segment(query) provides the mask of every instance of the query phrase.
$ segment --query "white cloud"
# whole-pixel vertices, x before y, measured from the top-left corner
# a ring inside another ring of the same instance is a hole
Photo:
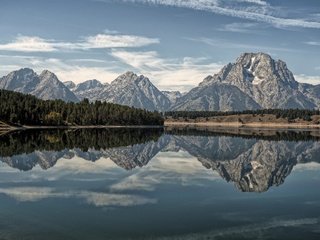
[[[131,66],[135,68],[142,69],[142,68],[147,69],[153,70],[157,69],[162,68],[162,67],[164,63],[163,59],[159,59],[157,52],[153,51],[145,52],[135,52],[120,50],[113,50],[111,53],[112,56]]]
[[[117,183],[111,186],[112,191],[118,191],[135,190],[152,191],[156,188],[154,187],[162,182],[158,179],[151,175],[147,175],[139,173],[133,175],[131,175]]]
[[[203,179],[214,181],[221,180],[221,178],[218,173],[206,168],[195,158],[186,152],[181,151],[176,153],[172,152],[161,152],[144,167],[139,170],[138,172],[120,180],[119,182],[111,186],[111,190],[120,192],[130,190],[134,190],[153,191],[157,185],[168,183],[170,184],[193,185],[200,185]]]
[[[108,158],[104,157],[102,153],[95,152],[99,159],[95,161],[89,161],[84,159],[82,155],[81,156],[73,156],[73,151],[69,151],[67,155],[59,159],[54,166],[50,168],[45,171],[37,164],[28,174],[23,174],[19,169],[11,168],[8,164],[0,162],[0,174],[11,173],[11,177],[5,178],[0,179],[0,182],[9,183],[18,182],[22,183],[31,182],[42,182],[62,180],[73,181],[106,181],[104,182],[112,181],[115,179],[119,179],[126,171],[120,168],[113,161]]]
[[[18,36],[13,42],[5,44],[0,44],[0,50],[11,51],[32,52],[51,52],[56,50],[56,49],[53,44],[49,41],[39,37]]]
[[[39,201],[46,198],[52,197],[56,197],[61,196],[61,194],[53,193],[53,189],[48,187],[17,187],[13,188],[2,188],[0,189],[0,193],[5,194],[21,202],[30,202]]]
[[[57,75],[60,80],[65,81],[71,80],[76,83],[79,83],[91,79],[97,79],[103,82],[109,82],[113,80],[122,73],[117,72],[111,68],[105,67],[86,67],[88,66],[74,64],[72,65],[59,59],[49,58],[51,59],[34,59],[34,61],[31,61],[34,69],[38,70],[39,72],[43,70],[48,68],[49,65],[49,70],[53,72]]]
[[[105,63],[106,65],[107,61],[98,59],[82,58],[78,59],[73,59],[69,60],[69,62],[73,62],[73,63],[75,62],[80,63],[78,62],[89,63]]]
[[[98,160],[94,162],[88,161],[83,159],[83,158],[76,156],[75,156],[70,159],[62,159],[55,164],[54,168],[49,169],[48,173],[52,174],[53,175],[57,174],[60,172],[67,171],[69,175],[71,171],[74,175],[81,173],[103,174],[110,173],[113,169],[118,168],[119,168],[115,163],[108,158],[102,157]]]
[[[135,69],[139,73],[143,74],[149,77],[153,83],[163,90],[179,90],[186,91],[195,86],[203,79],[207,76],[215,73],[220,70],[223,65],[219,63],[206,63],[206,58],[194,58],[186,57],[182,59],[169,59],[161,58],[155,51],[143,52],[130,52],[122,50],[112,50],[111,55],[121,61]]]
[[[261,0],[235,0],[239,2],[251,3],[260,5],[265,6],[269,4],[265,1]]]
[[[83,199],[89,204],[98,207],[113,206],[124,207],[142,205],[149,204],[153,204],[157,203],[157,200],[136,195],[128,194],[119,194],[98,192],[86,191],[72,191],[60,192],[53,188],[45,187],[16,187],[12,188],[0,188],[0,194],[4,194],[20,202],[35,202],[46,199],[51,198],[72,198]]]
[[[0,75],[1,73],[0,77],[2,77],[2,76],[7,74],[12,71],[14,71],[21,68],[23,66],[14,64],[9,64],[3,65],[5,64],[0,64]]]
[[[313,46],[320,46],[320,42],[314,41],[307,41],[309,42],[305,42],[305,44]]]
[[[269,5],[264,3],[264,1],[254,0],[249,0],[237,1],[240,2],[244,2],[254,4],[254,6],[245,7],[241,5],[236,6],[234,1],[223,1],[201,0],[202,1],[194,0],[122,0],[126,2],[143,3],[149,4],[170,6],[186,8],[198,10],[211,12],[216,14],[223,15],[267,23],[272,25],[276,27],[292,27],[315,28],[320,29],[320,22],[314,21],[308,21],[303,19],[285,18],[272,16],[271,14],[273,10]]]
[[[51,68],[54,73],[63,81],[66,81],[71,80],[76,83],[78,83],[91,79],[97,79],[103,82],[109,82],[113,80],[121,74],[122,73],[113,72],[106,68],[96,67],[70,66],[72,67],[61,69],[57,68],[57,70],[55,67]]]
[[[303,74],[299,74],[294,76],[297,81],[303,83],[315,84],[314,85],[320,84],[320,76],[310,76]]]
[[[296,171],[319,171],[320,169],[320,163],[314,162],[309,162],[307,163],[301,163],[294,166],[293,170]]]
[[[255,23],[240,23],[237,22],[233,23],[227,24],[217,30],[222,31],[230,32],[241,33],[252,33],[252,32],[256,33],[257,31],[257,29],[252,29],[258,25]]]
[[[23,67],[28,67],[33,69],[40,74],[45,68],[55,73],[60,81],[67,81],[71,80],[78,83],[91,79],[97,79],[103,82],[109,82],[113,80],[123,72],[115,69],[114,70],[115,64],[110,64],[106,60],[102,66],[96,67],[88,67],[84,61],[73,61],[75,60],[67,61],[69,60],[64,61],[60,59],[39,57],[21,56],[0,55],[0,74],[3,75],[7,74],[11,71],[19,69]],[[10,59],[11,64],[7,64],[8,59]]]
[[[112,206],[120,206],[124,207],[142,205],[149,204],[153,204],[158,203],[156,199],[147,198],[135,195],[123,194],[111,194],[107,193],[85,192],[81,192],[79,196],[81,196],[86,199],[86,202],[97,207]]]
[[[15,38],[15,40],[9,43],[0,44],[0,50],[5,51],[32,52],[51,52],[65,50],[79,50],[111,48],[120,48],[139,47],[146,46],[152,44],[157,44],[160,42],[159,39],[140,36],[131,35],[113,34],[105,34],[98,34],[94,36],[89,36],[80,41],[72,42],[59,42],[54,40],[44,39],[37,36],[19,36]]]
[[[106,29],[102,32],[106,34],[118,34],[121,33],[115,30]]]
[[[87,49],[94,48],[117,48],[122,47],[120,48],[131,47],[140,47],[152,44],[158,44],[160,40],[156,39],[138,36],[126,35],[117,35],[97,34],[99,35],[91,36],[86,38],[86,42],[82,44],[80,44],[80,48],[89,48]]]

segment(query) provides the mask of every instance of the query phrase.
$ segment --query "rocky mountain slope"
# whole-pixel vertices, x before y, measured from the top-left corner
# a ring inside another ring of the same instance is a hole
[[[45,70],[39,75],[32,70],[33,69],[25,68],[10,73],[6,76],[0,78],[0,88],[3,89],[15,91],[27,94],[31,94],[37,97],[45,100],[54,99],[60,99],[69,102],[71,101],[75,102],[79,101],[77,97],[58,79],[56,75],[49,71]]]
[[[184,96],[178,99],[174,105],[173,104],[172,110],[193,111],[230,111],[237,110],[256,109],[260,109],[261,107],[258,103],[254,101],[251,97],[244,93],[238,88],[234,86],[223,83],[214,83],[204,87],[200,86],[193,89]]]
[[[71,90],[72,89],[76,87],[76,84],[72,81],[66,81],[62,83]]]
[[[85,98],[89,99],[90,100],[101,100],[96,98],[104,89],[108,87],[109,84],[107,83],[103,84],[99,81],[94,79],[92,80],[88,80],[84,82],[80,83],[76,85],[70,84],[69,87],[72,92],[81,100]]]
[[[319,107],[320,90],[320,86],[315,86],[308,84],[301,84],[296,81],[293,75],[284,62],[280,60],[276,61],[267,54],[263,53],[244,53],[237,59],[235,63],[230,63],[223,68],[220,72],[212,76],[206,77],[199,85],[177,101],[171,110],[218,110],[222,111],[251,109],[264,108],[302,108],[313,109]]]
[[[162,91],[162,92],[170,101],[172,106],[173,105],[176,103],[177,99],[181,98],[184,95],[179,91]]]
[[[170,107],[171,103],[169,99],[158,89],[154,86],[148,78],[142,75],[138,76],[132,72],[126,72],[125,74],[121,75],[113,81],[106,87],[101,92],[94,100],[102,100],[115,103],[124,105],[133,106],[137,108],[144,108],[148,110],[155,110],[162,111],[166,110]]]
[[[97,100],[110,102],[119,104],[124,105],[133,106],[137,108],[141,108],[153,111],[154,110],[163,111],[168,110],[172,103],[167,95],[154,86],[148,78],[142,75],[139,76],[132,72],[127,72],[121,75],[109,84],[107,83],[103,84],[97,80],[89,80],[82,83],[76,85],[71,82],[66,82],[72,92],[80,99],[88,98],[91,102]]]

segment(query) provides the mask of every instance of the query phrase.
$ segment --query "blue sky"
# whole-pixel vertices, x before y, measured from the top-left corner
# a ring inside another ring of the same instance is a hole
[[[30,67],[40,73],[44,68],[55,72],[62,81],[72,80],[76,83],[95,78],[103,82],[109,82],[122,73],[129,70],[148,76],[156,86],[163,90],[178,90],[185,91],[195,86],[208,75],[216,73],[225,63],[232,62],[243,52],[267,52],[274,58],[285,60],[298,81],[320,84],[320,0],[233,0],[101,0],[27,0],[0,0],[0,76],[5,75],[11,71],[24,67]]]

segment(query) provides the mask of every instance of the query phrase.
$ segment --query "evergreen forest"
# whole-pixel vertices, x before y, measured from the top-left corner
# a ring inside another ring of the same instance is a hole
[[[67,103],[61,100],[41,100],[33,96],[6,90],[0,90],[0,120],[10,124],[27,125],[52,126],[68,126],[77,125],[81,126],[94,125],[94,126],[101,125],[163,125],[164,120],[161,114],[157,112],[153,112],[141,109],[110,103],[98,101],[92,102],[86,99],[78,103],[71,102]]]

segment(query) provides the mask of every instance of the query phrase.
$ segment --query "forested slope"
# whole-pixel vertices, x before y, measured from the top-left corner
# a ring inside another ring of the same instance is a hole
[[[91,103],[86,99],[85,99],[79,103],[67,103],[61,100],[41,100],[33,96],[5,90],[0,90],[0,120],[9,123],[25,125],[42,125],[46,126],[75,125],[163,125],[163,117],[157,112],[152,112],[145,110],[133,108],[126,106],[98,101]]]

